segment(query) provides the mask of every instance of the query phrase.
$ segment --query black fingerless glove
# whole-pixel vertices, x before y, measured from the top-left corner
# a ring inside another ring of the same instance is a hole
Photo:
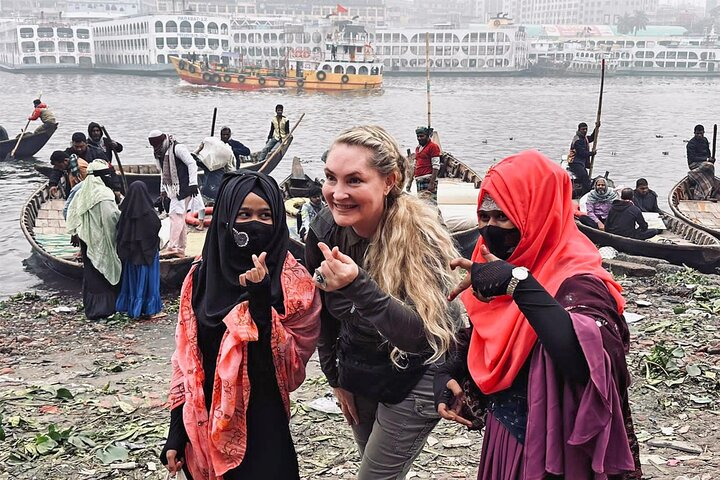
[[[267,274],[260,283],[247,282],[247,290],[249,294],[249,309],[251,317],[258,327],[269,323],[271,318],[271,294],[270,290],[271,284],[269,276]]]
[[[188,196],[193,197],[197,196],[198,194],[198,186],[196,185],[192,185],[188,186]]]
[[[467,368],[467,358],[469,346],[469,341],[472,329],[469,327],[459,332],[457,341],[448,353],[445,362],[439,366],[434,378],[433,390],[436,410],[441,402],[450,405],[453,398],[453,393],[447,388],[447,384],[451,379],[455,379],[460,386],[469,375]]]
[[[167,452],[170,450],[177,450],[177,460],[184,459],[185,453],[185,449],[188,439],[183,420],[183,404],[171,410],[171,417],[170,426],[166,443],[159,457],[162,464],[167,466]]]
[[[473,291],[478,295],[487,298],[498,296],[506,294],[507,288],[512,276],[513,264],[500,260],[484,263],[473,263],[471,270],[471,283]]]

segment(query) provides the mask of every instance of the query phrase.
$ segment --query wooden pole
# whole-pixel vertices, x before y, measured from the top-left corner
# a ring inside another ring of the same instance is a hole
[[[278,148],[275,149],[271,154],[267,156],[263,164],[258,170],[260,172],[264,172],[266,167],[274,157],[274,155],[279,154],[285,148],[287,143],[292,136],[295,130],[303,119],[305,115],[304,112],[291,129],[289,133]]]
[[[215,107],[213,111],[213,115],[211,129],[211,137],[214,136],[215,127],[216,123],[217,111],[217,107]]]
[[[28,129],[31,120],[28,120],[19,137],[12,151],[6,156],[5,161],[14,159],[15,154],[20,144],[20,143]],[[37,99],[41,99],[42,93],[41,91],[40,93],[37,98]]]
[[[123,194],[127,194],[128,189],[128,185],[126,177],[118,154],[112,147],[112,141],[105,127],[101,126],[102,131],[105,136],[107,141],[111,143],[111,149],[114,154],[116,160],[119,168],[124,189]]]
[[[594,133],[593,144],[592,152],[596,152],[600,128],[600,124],[602,108],[602,104],[604,85],[605,72],[605,68],[606,64],[605,59],[602,59],[601,68],[601,80],[599,97],[597,113]],[[592,172],[594,164],[595,155],[591,155],[590,159],[589,174],[590,178],[592,178]]]
[[[430,91],[431,87],[430,80],[429,50],[429,32],[426,32],[425,38],[426,42],[426,85],[427,107],[427,122],[428,128],[431,128],[431,100]]]
[[[712,158],[715,159],[717,138],[718,126],[717,124],[714,124],[713,131],[712,150],[711,149]]]

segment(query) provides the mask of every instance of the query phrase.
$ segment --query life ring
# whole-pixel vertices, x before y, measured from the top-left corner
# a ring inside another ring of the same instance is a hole
[[[246,79],[245,75],[239,74],[237,78],[238,83],[244,83]]]
[[[190,64],[188,68],[188,71],[192,74],[196,73],[196,67],[192,64]]]
[[[220,78],[219,74],[215,73],[211,75],[211,80],[213,83],[217,83],[220,82]]]
[[[281,79],[278,79],[278,86],[280,87],[284,87],[286,83],[284,79],[283,78],[279,78]]]
[[[258,84],[260,85],[264,85],[266,82],[265,78],[263,77],[258,77]]]
[[[206,72],[202,74],[202,79],[207,82],[213,81],[212,80],[212,76],[208,73]]]
[[[323,70],[316,72],[316,76],[319,81],[323,81],[326,79],[326,75],[325,71],[321,71]]]
[[[348,83],[349,82],[349,78],[347,74],[343,74],[341,78],[341,82],[344,84]]]
[[[306,49],[304,51],[303,49],[302,57],[305,58],[309,58],[310,56],[310,51]]]
[[[493,21],[493,26],[498,27],[501,25],[501,21],[498,19],[497,19]]]
[[[304,197],[295,197],[289,199],[284,202],[286,212],[288,216],[295,217],[299,213],[302,207],[305,203],[309,201],[309,199]]]
[[[187,62],[186,61],[181,59],[179,62],[178,67],[181,70],[186,70],[187,66]]]
[[[303,87],[305,82],[303,78],[297,78],[296,83],[298,87]]]
[[[198,218],[198,212],[188,212],[185,217],[185,224],[193,226],[197,226],[201,223]],[[213,207],[205,207],[205,217],[203,221],[203,227],[209,227],[212,221]]]
[[[232,78],[231,75],[227,74],[226,73],[223,77],[223,81],[226,83],[227,83],[231,82]]]

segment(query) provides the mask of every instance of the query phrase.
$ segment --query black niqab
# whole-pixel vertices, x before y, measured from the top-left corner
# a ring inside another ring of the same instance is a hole
[[[250,298],[247,290],[239,284],[239,275],[254,267],[250,252],[243,251],[236,245],[232,231],[239,211],[248,193],[255,193],[267,202],[272,212],[273,234],[265,250],[270,282],[271,305],[279,312],[284,312],[284,300],[281,283],[282,268],[287,254],[289,243],[289,235],[284,204],[279,187],[273,178],[261,173],[243,170],[225,174],[222,181],[213,213],[212,221],[206,236],[202,257],[202,262],[195,271],[193,281],[192,305],[200,327],[215,328],[221,326],[224,318],[236,305]]]
[[[117,226],[117,250],[119,258],[123,261],[129,261],[135,265],[151,265],[159,249],[159,239],[158,234],[162,224],[153,205],[153,200],[145,184],[138,181],[130,184],[127,194],[119,208],[121,213]]]

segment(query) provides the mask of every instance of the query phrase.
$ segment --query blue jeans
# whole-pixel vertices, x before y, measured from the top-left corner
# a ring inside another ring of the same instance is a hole
[[[259,153],[257,159],[258,163],[264,161],[268,154],[272,151],[278,146],[280,145],[281,141],[277,140],[272,136],[267,142],[265,146]]]

